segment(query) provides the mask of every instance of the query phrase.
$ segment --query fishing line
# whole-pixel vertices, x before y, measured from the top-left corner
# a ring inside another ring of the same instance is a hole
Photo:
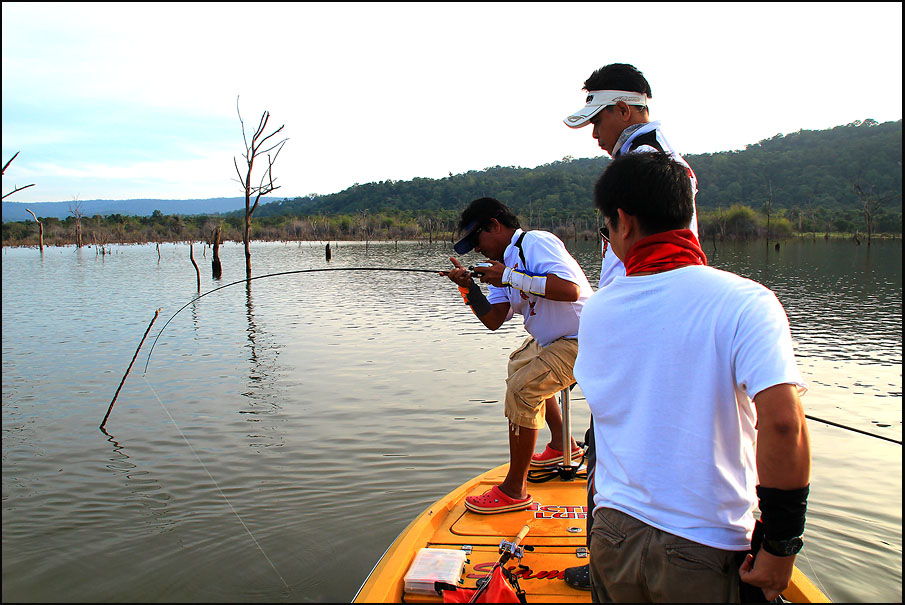
[[[902,445],[902,441],[894,440],[894,439],[879,435],[855,428],[805,414],[805,418],[809,419],[827,424],[836,427],[852,431],[861,434],[873,437],[894,443]]]
[[[146,383],[155,397],[190,449],[230,509],[235,515],[249,536],[286,588],[291,591],[291,589],[244,521],[228,499],[218,483],[214,478],[166,407],[152,386],[147,379],[143,377]]]
[[[810,560],[806,548],[803,548],[799,554],[803,554],[817,583],[818,586],[823,593],[828,596],[829,595],[828,591],[824,587],[818,576],[817,572],[813,564]]]
[[[184,309],[201,298],[219,290],[235,285],[248,282],[259,279],[278,276],[303,273],[339,271],[376,271],[409,272],[439,274],[443,272],[438,270],[405,268],[363,267],[338,267],[334,268],[321,268],[287,271],[262,275],[240,280],[221,286],[199,295],[184,305],[170,317],[161,329],[150,348],[144,371],[146,375],[153,349],[158,340],[169,323]]]

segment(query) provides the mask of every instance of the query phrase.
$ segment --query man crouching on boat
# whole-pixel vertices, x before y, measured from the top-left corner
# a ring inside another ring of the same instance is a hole
[[[454,249],[461,255],[473,250],[487,257],[487,265],[476,270],[481,282],[491,285],[486,298],[469,271],[451,256],[454,269],[444,274],[457,284],[464,299],[485,326],[494,331],[516,313],[524,316],[524,325],[530,336],[509,358],[505,412],[509,422],[510,467],[504,482],[480,496],[468,496],[464,505],[473,512],[489,514],[522,510],[531,506],[532,498],[527,492],[527,477],[530,465],[545,466],[563,461],[562,417],[553,395],[574,384],[573,367],[576,354],[579,317],[582,307],[593,291],[582,269],[555,234],[539,230],[523,231],[517,218],[507,206],[492,198],[485,197],[473,201],[462,213],[459,228],[464,236]],[[541,454],[534,454],[537,435],[545,420],[551,430],[551,442]],[[580,452],[573,439],[570,444],[574,452]]]
[[[758,283],[708,266],[696,237],[687,229],[694,202],[687,168],[663,153],[638,153],[615,158],[595,186],[595,204],[603,214],[612,250],[624,262],[626,274],[596,292],[582,310],[575,374],[593,415],[597,452],[591,554],[591,591],[596,602],[749,602],[757,599],[744,591],[758,587],[771,600],[788,586],[803,533],[810,467],[809,438],[799,394],[806,390],[794,357],[788,319],[775,294]],[[762,524],[756,530],[753,510],[759,503]]]

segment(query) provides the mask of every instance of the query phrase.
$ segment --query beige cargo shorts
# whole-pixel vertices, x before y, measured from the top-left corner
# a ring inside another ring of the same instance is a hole
[[[505,403],[505,415],[509,420],[512,428],[516,431],[518,426],[537,430],[544,427],[545,400],[574,383],[573,369],[578,349],[577,338],[561,338],[544,347],[539,346],[533,337],[529,337],[509,358],[506,398]]]

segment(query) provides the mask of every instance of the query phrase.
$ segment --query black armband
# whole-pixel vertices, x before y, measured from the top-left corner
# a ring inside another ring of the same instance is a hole
[[[761,515],[760,519],[763,524],[765,540],[785,540],[802,536],[804,531],[805,517],[809,492],[809,486],[792,490],[785,490],[756,486],[757,493]]]
[[[465,303],[471,307],[475,315],[479,318],[491,311],[491,305],[479,286],[472,280],[468,288],[458,287]]]

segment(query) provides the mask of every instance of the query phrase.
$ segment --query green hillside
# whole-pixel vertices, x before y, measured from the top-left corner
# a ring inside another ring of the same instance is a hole
[[[686,156],[698,178],[698,221],[701,238],[744,237],[785,237],[797,233],[902,233],[902,120],[880,124],[871,119],[822,131],[801,131],[764,140],[741,151]],[[567,158],[531,169],[498,166],[439,179],[417,178],[410,181],[389,181],[357,185],[336,194],[275,201],[259,207],[252,220],[251,239],[277,240],[384,239],[388,240],[453,238],[459,212],[472,200],[484,196],[496,197],[514,209],[526,228],[546,228],[568,237],[595,237],[596,218],[591,199],[594,185],[609,159],[599,157],[580,159]],[[168,215],[158,210],[150,216],[101,215],[76,219],[43,218],[44,240],[47,245],[74,244],[82,227],[82,242],[103,244],[112,242],[211,241],[218,225],[222,230],[221,241],[243,239],[244,210],[217,216]],[[3,245],[37,245],[40,228],[32,221],[3,222]]]
[[[879,124],[872,119],[821,131],[803,131],[774,137],[748,146],[745,150],[686,156],[697,175],[700,190],[697,199],[698,208],[703,211],[740,204],[759,209],[767,200],[772,185],[774,209],[821,208],[835,211],[859,207],[853,186],[860,179],[863,190],[870,186],[876,194],[897,194],[896,211],[901,211],[902,120]],[[381,213],[459,210],[472,199],[486,195],[498,198],[522,215],[557,215],[582,214],[590,209],[593,186],[609,159],[603,157],[576,160],[568,158],[532,169],[498,166],[439,179],[416,178],[410,181],[387,181],[354,186],[336,194],[282,200],[260,208],[256,217],[288,215]]]

